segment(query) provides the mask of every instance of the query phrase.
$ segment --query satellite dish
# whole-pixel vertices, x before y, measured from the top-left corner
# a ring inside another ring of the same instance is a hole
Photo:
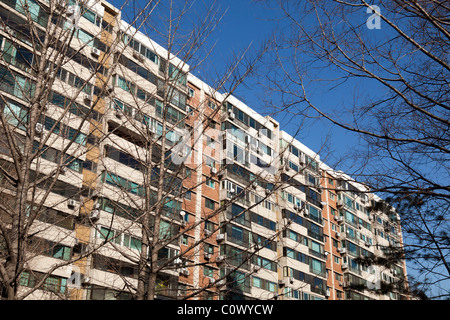
[[[185,211],[180,211],[180,215],[183,216],[186,214]]]

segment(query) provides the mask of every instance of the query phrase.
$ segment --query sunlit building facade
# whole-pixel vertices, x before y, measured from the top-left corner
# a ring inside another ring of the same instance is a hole
[[[171,235],[181,235],[158,253],[162,262],[180,255],[170,268],[158,274],[156,299],[362,300],[367,299],[406,299],[406,268],[403,260],[375,267],[369,263],[386,256],[392,248],[401,248],[402,242],[399,215],[366,187],[323,163],[318,155],[286,132],[275,119],[260,114],[232,95],[220,93],[189,72],[189,65],[167,54],[167,50],[122,20],[120,11],[105,1],[90,1],[82,8],[74,38],[66,54],[70,59],[58,68],[38,127],[39,135],[47,137],[47,151],[40,156],[36,177],[50,174],[60,156],[70,158],[52,189],[46,202],[47,208],[37,221],[36,228],[46,229],[38,234],[49,247],[30,261],[20,280],[21,290],[25,293],[56,262],[76,260],[72,263],[53,271],[43,287],[31,294],[29,298],[44,299],[64,298],[81,300],[132,299],[139,273],[136,263],[142,246],[142,232],[136,225],[144,182],[139,172],[146,153],[146,136],[160,137],[166,122],[175,128],[165,136],[165,145],[172,148],[182,136],[181,132],[189,133],[189,156],[171,194],[161,225]],[[39,33],[44,34],[48,23],[45,1],[29,0],[27,8],[18,0],[2,0],[0,14],[3,22],[0,31],[2,113],[10,116],[9,124],[16,126],[18,134],[25,135],[26,123],[27,106],[24,91],[31,91],[37,80],[30,67],[37,58],[32,53],[32,41],[23,28],[29,11]],[[170,102],[165,108],[161,102],[164,83],[164,68],[168,66],[182,76],[173,84]],[[11,152],[1,145],[2,165],[11,161]],[[106,240],[112,243],[88,255],[89,250]],[[77,286],[71,285],[74,271],[81,275]],[[2,198],[9,202],[8,191],[2,188]],[[157,186],[150,185],[151,192],[157,193]],[[72,146],[66,151],[67,140]],[[121,194],[126,190],[126,202]]]

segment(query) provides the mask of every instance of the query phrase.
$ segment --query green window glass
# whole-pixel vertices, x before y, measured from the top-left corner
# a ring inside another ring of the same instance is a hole
[[[142,247],[142,243],[141,240],[134,237],[131,237],[130,246],[130,248],[135,249],[139,251],[140,251]]]
[[[90,34],[81,29],[79,29],[78,32],[78,39],[84,43],[87,44],[91,46],[93,46],[93,41],[94,37]]]
[[[27,124],[28,120],[28,115],[26,111],[21,107],[20,106],[10,102],[8,102],[5,107],[4,110],[4,114],[6,119],[8,123],[15,127],[17,127],[23,130],[25,130],[25,125]]]

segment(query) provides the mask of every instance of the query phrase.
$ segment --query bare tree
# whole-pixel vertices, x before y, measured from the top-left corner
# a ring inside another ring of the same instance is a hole
[[[256,175],[253,181],[243,181],[243,188],[220,201],[219,185],[226,170],[222,157],[223,133],[219,126],[227,107],[227,100],[252,71],[266,49],[266,45],[251,55],[245,51],[233,57],[228,69],[209,87],[191,74],[201,68],[213,48],[207,41],[224,14],[214,2],[204,7],[189,1],[151,2],[131,10],[126,2],[119,10],[105,3],[17,0],[13,3],[3,3],[2,26],[1,91],[2,107],[1,120],[0,285],[3,298],[85,299],[112,298],[153,299],[157,296],[188,298],[218,296],[220,286],[229,285],[235,289],[249,281],[250,273],[236,282],[235,272],[245,264],[246,269],[264,246],[275,241],[281,230],[277,230],[269,237],[247,237],[247,252],[226,252],[227,261],[223,261],[224,252],[219,252],[216,236],[233,220],[249,221],[252,206],[236,214],[230,210],[233,203],[247,202],[257,183],[261,188],[270,182],[271,188],[252,205],[257,205],[274,195],[280,184],[274,178]],[[205,278],[189,279],[183,271],[204,269]],[[180,286],[180,277],[185,277],[187,285]],[[190,90],[198,93],[198,97],[189,97]],[[215,186],[208,194],[205,186]],[[162,46],[150,40],[153,36]]]
[[[448,179],[449,173],[449,82],[448,44],[449,40],[449,7],[446,1],[379,1],[372,3],[357,1],[307,1],[295,3],[288,1],[264,2],[279,9],[281,30],[276,36],[270,71],[260,83],[272,92],[274,112],[287,112],[299,117],[324,119],[333,125],[358,135],[362,146],[346,153],[346,165],[350,167],[352,177],[368,185],[372,191],[380,193],[397,208],[401,215],[405,246],[405,257],[413,263],[409,267],[416,269],[419,282],[430,297],[439,298],[448,297],[449,266],[448,261],[449,246],[448,227],[449,189]],[[338,103],[335,98],[342,93],[342,102]]]
[[[230,205],[249,196],[250,182],[246,182],[242,190],[225,202],[220,202],[219,189],[224,170],[221,166],[223,133],[219,127],[227,99],[244,80],[264,52],[264,47],[251,58],[247,52],[238,55],[223,76],[215,81],[217,86],[208,86],[191,75],[200,68],[212,49],[206,45],[208,37],[214,30],[222,16],[215,4],[211,4],[203,9],[195,7],[200,16],[192,16],[192,3],[172,1],[167,5],[159,5],[160,15],[141,26],[141,30],[150,29],[149,35],[155,34],[155,39],[161,38],[165,51],[155,43],[140,42],[135,27],[122,35],[123,46],[133,49],[133,56],[145,65],[150,52],[158,53],[157,62],[149,63],[150,68],[156,69],[158,77],[148,79],[156,85],[148,89],[139,84],[139,78],[125,70],[121,70],[128,78],[113,80],[122,81],[122,89],[132,95],[121,94],[120,89],[114,92],[112,108],[118,109],[114,117],[108,120],[108,129],[112,136],[104,141],[106,150],[102,166],[104,183],[113,185],[116,193],[112,210],[121,210],[121,215],[129,219],[116,222],[121,230],[97,230],[103,238],[113,237],[123,239],[128,232],[138,230],[140,242],[138,252],[115,246],[113,250],[135,266],[131,279],[117,270],[120,281],[116,288],[131,295],[135,299],[153,299],[159,295],[175,298],[194,298],[207,292],[209,296],[219,294],[217,288],[227,283],[229,274],[233,273],[243,263],[248,263],[257,250],[252,250],[252,254],[241,253],[239,258],[227,253],[227,259],[237,259],[241,263],[220,273],[216,265],[225,265],[217,245],[216,236],[232,220],[249,213],[245,209],[239,216],[227,219],[227,223],[219,223],[222,217],[230,214]],[[144,71],[126,57],[118,55],[117,60],[124,66],[141,76]],[[111,159],[134,169],[120,176]],[[112,215],[100,225],[113,224],[117,215]],[[194,277],[185,281],[189,285],[181,287],[179,279],[186,276]],[[111,259],[106,258],[93,263],[98,266]],[[192,90],[195,95],[186,101],[188,90]],[[197,279],[200,267],[204,269],[203,277]]]

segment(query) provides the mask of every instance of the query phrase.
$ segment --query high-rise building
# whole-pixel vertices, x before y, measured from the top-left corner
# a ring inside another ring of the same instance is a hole
[[[402,243],[399,214],[364,186],[343,173],[334,170],[321,161],[319,155],[288,134],[275,119],[260,114],[232,95],[221,93],[189,72],[189,65],[122,20],[120,11],[105,1],[89,1],[85,3],[27,0],[2,0],[0,39],[2,53],[0,82],[2,115],[1,146],[1,217],[10,228],[14,223],[17,191],[6,173],[13,172],[17,150],[13,150],[11,140],[20,141],[32,137],[35,150],[41,150],[30,165],[31,181],[36,183],[27,196],[30,203],[28,217],[36,217],[27,235],[27,259],[19,279],[18,296],[36,287],[27,297],[35,299],[131,299],[150,279],[144,268],[151,268],[157,274],[153,281],[156,299],[256,299],[305,300],[406,299],[406,268],[403,260],[393,259],[393,251],[401,250]],[[64,36],[46,37],[56,25],[56,36],[69,29],[72,39],[69,46],[64,45]],[[0,237],[3,252],[8,244],[7,227]],[[26,32],[28,19],[32,19],[36,34]],[[145,255],[158,247],[156,261]],[[54,51],[59,52],[64,61],[51,58]],[[2,281],[2,296],[7,297],[6,283]],[[47,93],[36,102],[34,92]],[[160,240],[152,242],[156,227]],[[7,256],[2,254],[0,262],[5,263]],[[49,50],[40,53],[39,45]],[[142,212],[159,212],[148,216]],[[38,64],[45,59],[52,63]],[[37,109],[30,101],[41,105]]]

